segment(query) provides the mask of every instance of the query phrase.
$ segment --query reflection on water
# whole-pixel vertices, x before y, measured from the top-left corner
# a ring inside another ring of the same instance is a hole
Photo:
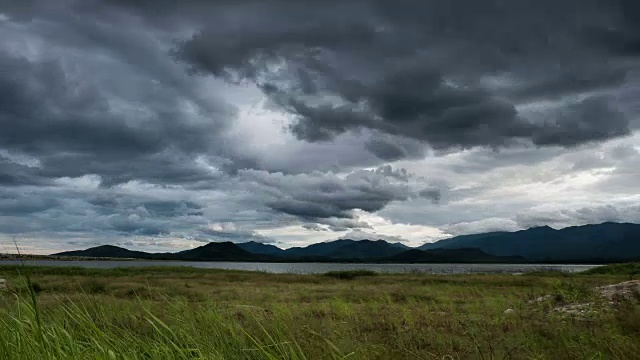
[[[136,267],[151,266],[186,266],[200,268],[259,271],[274,273],[291,273],[302,274],[323,273],[331,271],[356,270],[369,270],[386,273],[415,273],[448,274],[493,273],[522,273],[534,271],[545,271],[554,270],[566,272],[579,272],[599,266],[597,265],[519,264],[355,264],[333,263],[266,263],[244,262],[197,262],[175,261],[66,261],[44,260],[23,261],[25,265],[47,266],[75,266],[93,268]],[[21,264],[21,261],[1,260],[0,265],[10,265]]]

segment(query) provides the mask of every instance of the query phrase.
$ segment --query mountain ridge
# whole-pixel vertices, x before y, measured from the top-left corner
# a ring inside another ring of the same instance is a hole
[[[606,222],[604,223],[569,227],[557,230],[547,226],[536,227],[512,232],[492,232],[457,236],[412,248],[400,243],[390,243],[384,240],[362,240],[342,239],[312,244],[308,246],[282,249],[274,245],[251,241],[242,243],[222,242],[212,242],[196,248],[172,253],[149,253],[131,250],[111,245],[104,245],[84,250],[58,253],[52,256],[74,256],[147,259],[152,260],[221,261],[301,262],[307,261],[332,262],[465,262],[473,261],[484,262],[591,262],[596,263],[640,259],[640,224]]]
[[[618,261],[640,258],[640,224],[626,223],[605,222],[600,224],[592,224],[555,229],[548,226],[536,227],[514,232],[493,232],[458,236],[423,245],[417,248],[424,250],[429,250],[441,248],[453,249],[460,248],[475,248],[480,249],[489,254],[500,256],[521,256],[534,261],[577,260],[609,259]]]
[[[267,259],[258,254],[254,254],[242,249],[232,242],[211,242],[202,246],[173,253],[168,252],[164,253],[150,253],[138,251],[132,251],[121,247],[110,245],[104,245],[83,250],[60,252],[51,256],[72,257],[88,257],[101,258],[99,257],[151,260],[171,260],[194,261],[262,261]]]

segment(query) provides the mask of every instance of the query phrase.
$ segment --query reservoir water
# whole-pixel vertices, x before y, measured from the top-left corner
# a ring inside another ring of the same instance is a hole
[[[372,264],[338,263],[268,263],[246,262],[198,262],[176,261],[69,261],[43,260],[28,260],[23,262],[15,260],[1,260],[0,265],[14,265],[21,264],[37,266],[58,266],[98,268],[133,267],[158,266],[184,266],[200,268],[257,271],[272,273],[287,273],[304,274],[325,273],[331,271],[360,270],[370,270],[383,273],[413,273],[446,274],[502,273],[523,273],[535,271],[548,271],[579,272],[594,268],[600,265],[526,264]]]

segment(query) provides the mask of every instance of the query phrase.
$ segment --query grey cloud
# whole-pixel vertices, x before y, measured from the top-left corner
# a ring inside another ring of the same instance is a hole
[[[157,218],[172,218],[182,216],[194,215],[199,216],[204,206],[191,201],[185,200],[146,199],[143,197],[130,197],[114,194],[110,194],[107,196],[93,196],[87,199],[87,202],[96,208],[96,210],[108,215],[116,212],[129,211],[134,211],[134,215]]]
[[[37,174],[37,169],[27,166],[15,163],[7,159],[0,157],[0,185],[3,186],[36,185],[45,185],[49,183],[51,179],[47,179]]]
[[[394,170],[390,167],[382,167],[374,170],[361,170],[350,173],[342,178],[334,174],[317,173],[294,175],[275,174],[262,171],[246,171],[241,174],[245,177],[253,181],[257,186],[256,190],[269,195],[274,198],[266,202],[268,207],[276,211],[312,220],[332,218],[353,218],[353,210],[359,209],[368,212],[374,212],[382,209],[391,202],[407,200],[416,195],[410,188],[406,182],[409,175],[404,170]],[[436,196],[436,193],[422,195]]]
[[[402,243],[407,242],[407,239],[402,238],[397,236],[387,235],[358,230],[353,230],[341,237],[342,239],[361,240],[384,240],[388,242],[397,242]]]
[[[593,170],[601,168],[616,168],[615,174],[620,171],[624,172],[628,169],[634,169],[640,162],[640,153],[630,144],[622,144],[602,149],[593,149],[592,151],[576,154],[573,156],[567,156],[571,163],[571,170],[583,171],[586,170]]]
[[[27,215],[44,211],[54,208],[60,205],[60,203],[57,199],[49,198],[35,198],[23,195],[11,194],[2,193],[4,194],[0,194],[0,216],[8,216]]]
[[[519,225],[526,228],[536,226],[550,225],[557,227],[562,227],[598,223],[613,221],[614,222],[632,222],[636,223],[640,222],[640,206],[634,205],[596,205],[592,206],[573,209],[543,210],[535,210],[520,214],[515,219]]]
[[[555,122],[547,122],[533,137],[533,143],[540,145],[553,145],[572,146],[591,141],[601,141],[630,134],[629,125],[629,121],[625,115],[611,108],[606,99],[599,97],[590,97],[578,103],[570,105],[564,108],[560,109],[555,117]]]
[[[329,231],[337,232],[342,231],[346,231],[354,229],[374,229],[369,223],[355,219],[339,218],[331,217],[333,218],[320,218],[312,220],[327,226]]]
[[[382,138],[378,137],[370,140],[365,144],[365,148],[379,158],[385,161],[392,161],[409,158],[424,158],[426,154],[424,146],[418,142],[412,141],[398,137],[390,137]]]
[[[109,222],[109,226],[106,230],[110,230],[122,233],[128,236],[132,235],[155,236],[169,233],[170,228],[161,222],[156,220],[141,219],[139,216],[131,215],[127,217],[116,216],[110,219]]]
[[[600,180],[587,187],[601,196],[629,197],[637,193],[638,155],[633,145],[603,151],[597,143],[631,134],[638,128],[638,6],[634,0],[449,1],[393,2],[378,0],[328,1],[245,0],[223,1],[71,0],[0,1],[0,90],[0,233],[30,233],[57,239],[106,239],[135,237],[139,244],[170,244],[169,239],[262,239],[254,230],[300,225],[307,229],[341,231],[373,227],[360,212],[375,212],[393,222],[436,225],[451,224],[451,232],[499,228],[500,221],[530,208],[537,200],[523,196],[505,200],[485,198],[488,192],[516,183],[499,180],[552,181],[561,172],[588,171]],[[590,207],[586,210],[551,210],[519,215],[517,226],[554,221],[570,223],[608,219],[633,219],[633,210]],[[269,118],[274,109],[284,112],[283,134],[274,134]],[[255,99],[264,105],[265,117],[241,113]],[[400,163],[430,179],[415,177],[408,171],[382,163],[419,159]],[[546,176],[532,180],[526,165],[536,165]],[[233,227],[207,227],[212,223],[234,223]],[[451,188],[441,200],[443,188]]]
[[[366,128],[398,136],[424,141],[436,148],[487,146],[499,146],[511,144],[518,138],[529,136],[536,128],[519,118],[513,105],[482,90],[471,90],[458,88],[446,84],[444,78],[432,69],[416,68],[405,68],[395,73],[391,72],[379,82],[368,86],[362,86],[358,89],[359,93],[347,95],[357,97],[359,101],[339,105],[327,104],[313,105],[303,101],[294,93],[279,90],[266,92],[286,109],[298,118],[298,122],[291,127],[291,131],[299,138],[310,141],[326,141],[347,131]],[[373,149],[384,156],[379,143]],[[340,96],[346,97],[338,88]]]
[[[516,86],[507,93],[503,95],[516,101],[521,100],[527,101],[542,100],[555,100],[568,94],[587,92],[597,89],[617,86],[624,83],[627,73],[629,69],[623,66],[610,68],[604,68],[600,66],[591,65],[578,71],[575,69],[564,69],[556,70],[558,76],[545,78],[525,84],[521,87]]]
[[[610,156],[617,160],[623,160],[636,157],[640,157],[640,151],[636,150],[633,145],[627,144],[623,144],[613,147],[610,151]]]
[[[176,50],[179,58],[200,70],[220,75],[226,70],[256,82],[272,100],[298,119],[290,129],[298,138],[310,141],[327,141],[350,130],[367,129],[423,141],[436,148],[502,147],[525,141],[541,146],[570,146],[622,136],[630,132],[628,121],[621,115],[609,110],[604,99],[568,106],[553,118],[535,121],[518,112],[515,105],[545,98],[554,100],[619,87],[626,81],[626,74],[635,67],[634,62],[622,59],[617,52],[598,47],[596,32],[619,27],[622,32],[607,35],[623,39],[631,34],[638,14],[631,2],[605,4],[595,1],[573,2],[541,1],[533,5],[525,1],[499,2],[456,1],[445,3],[432,1],[391,5],[385,2],[359,1],[328,7],[341,16],[327,16],[325,8],[308,2],[303,9],[280,7],[281,3],[272,1],[268,14],[279,20],[271,23],[258,22],[258,27],[235,27],[218,22],[215,28],[207,27]],[[368,144],[371,151],[386,159],[394,159],[403,155],[399,148],[379,141]],[[568,111],[587,114],[590,110],[615,119],[611,122],[595,119],[591,116],[565,115]],[[342,16],[357,13],[370,16]],[[622,18],[620,10],[629,8]],[[492,77],[498,80],[487,83]]]
[[[387,177],[391,177],[401,181],[405,181],[409,180],[412,176],[405,168],[399,168],[395,169],[390,165],[386,165],[378,167],[374,170],[376,174],[382,175]]]
[[[217,139],[234,115],[228,106],[214,100],[205,101],[194,92],[193,80],[167,56],[160,42],[147,32],[141,32],[121,17],[91,22],[79,20],[81,15],[63,11],[58,10],[33,14],[50,20],[20,25],[26,30],[19,34],[11,24],[1,24],[8,32],[0,40],[0,45],[9,44],[12,35],[27,42],[45,39],[50,43],[41,46],[38,58],[12,53],[7,46],[0,47],[0,64],[4,70],[0,76],[0,148],[38,158],[41,166],[12,172],[2,177],[4,182],[16,182],[18,177],[23,183],[62,176],[100,175],[108,186],[142,177],[157,182],[189,182],[212,178],[209,174],[193,162],[196,155],[212,153],[225,157],[224,152],[217,148]]]
[[[0,115],[12,128],[3,134],[11,142],[1,147],[31,155],[42,161],[40,169],[23,169],[3,176],[2,182],[22,183],[40,181],[62,176],[100,175],[104,186],[110,186],[136,179],[143,179],[152,183],[191,184],[199,187],[216,182],[216,176],[194,161],[202,155],[214,166],[233,175],[240,169],[254,168],[289,173],[299,173],[318,168],[323,171],[374,165],[379,161],[364,151],[349,151],[349,156],[336,156],[342,149],[330,149],[331,145],[298,147],[315,161],[302,160],[297,156],[272,156],[270,151],[254,153],[247,150],[242,141],[226,133],[236,116],[233,106],[221,102],[215,89],[202,91],[199,77],[187,76],[183,64],[178,64],[166,53],[174,40],[182,36],[179,30],[172,28],[176,33],[148,26],[141,19],[121,11],[133,8],[113,8],[103,4],[102,10],[89,20],[86,15],[102,2],[93,1],[91,6],[71,0],[59,2],[33,1],[20,11],[31,16],[31,21],[15,25],[12,20],[1,24],[4,37],[0,37],[0,60],[13,76],[0,79],[4,100],[11,103],[4,107],[5,113]],[[11,41],[38,44],[40,56],[33,58],[11,52]],[[343,147],[363,146],[356,141],[345,140]],[[23,123],[15,121],[17,115],[35,120]],[[288,145],[273,152],[287,151],[292,145]]]
[[[317,231],[328,231],[328,229],[324,227],[323,227],[319,224],[313,223],[309,223],[307,224],[303,224],[302,227],[308,230]]]
[[[488,170],[504,167],[532,165],[539,164],[566,153],[566,149],[555,148],[533,149],[524,147],[518,148],[514,148],[508,149],[477,149],[461,155],[454,161],[447,164],[449,169],[459,174],[463,174],[467,176],[478,173],[486,172]]]
[[[15,149],[35,153],[41,153],[65,148],[71,151],[109,151],[115,155],[128,156],[134,154],[158,151],[160,144],[153,140],[156,134],[131,131],[123,122],[110,116],[105,97],[98,90],[79,83],[71,83],[65,74],[61,64],[55,61],[36,62],[1,54],[0,64],[6,71],[0,80],[1,107],[2,111],[0,119],[3,130],[0,140],[5,145]]]
[[[590,34],[595,41],[604,48],[615,53],[626,56],[636,56],[640,54],[640,26],[637,21],[640,17],[640,6],[637,1],[631,0],[618,0],[615,3],[620,5],[617,15],[621,21],[617,26],[604,29],[600,28],[591,29]]]
[[[83,185],[83,180],[75,179],[58,179],[47,186],[22,185],[6,188],[0,187],[0,233],[38,233],[42,236],[58,238],[57,233],[66,233],[68,238],[73,238],[74,234],[81,234],[87,238],[92,236],[104,238],[112,237],[153,236],[175,232],[180,233],[208,222],[203,216],[203,205],[196,203],[193,195],[181,189],[148,191],[133,191],[129,188],[118,187],[112,188],[97,188],[90,184]]]
[[[222,226],[218,229],[210,227],[203,227],[199,228],[194,236],[194,239],[207,242],[212,241],[228,241],[240,243],[251,241],[262,243],[273,243],[274,240],[259,234],[252,230],[244,229],[238,229],[234,226],[226,225],[227,226]]]
[[[456,223],[447,225],[440,228],[447,233],[454,236],[471,234],[475,234],[487,232],[504,231],[515,231],[523,229],[517,222],[511,219],[503,218],[486,218],[488,219]]]
[[[622,157],[614,152],[610,153],[605,166],[613,170],[608,173],[608,176],[604,177],[594,185],[593,190],[613,195],[637,195],[639,191],[638,179],[640,178],[640,152],[633,148],[627,148],[626,154]]]
[[[429,188],[425,189],[424,189],[419,192],[420,197],[428,199],[431,199],[433,202],[438,203],[442,197],[441,192],[439,189]]]
[[[440,228],[451,235],[459,235],[498,231],[515,231],[540,226],[551,226],[557,228],[607,222],[640,222],[640,206],[628,205],[615,205],[607,204],[576,208],[540,209],[531,209],[525,212],[518,213],[513,219],[507,218],[488,218],[480,220],[450,224]]]
[[[403,149],[399,147],[394,144],[380,140],[372,140],[366,144],[366,148],[381,159],[388,161],[398,160],[407,157],[406,153]]]

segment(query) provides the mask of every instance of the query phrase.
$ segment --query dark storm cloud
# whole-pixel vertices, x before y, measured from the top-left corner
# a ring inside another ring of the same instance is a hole
[[[26,215],[44,211],[54,208],[60,205],[59,200],[48,198],[37,198],[15,194],[0,194],[0,216],[13,216]]]
[[[370,141],[365,145],[368,150],[381,159],[388,161],[392,161],[402,159],[407,157],[405,150],[395,144],[381,140],[375,139]]]
[[[267,195],[272,199],[265,201],[268,207],[276,211],[310,220],[333,218],[343,218],[347,219],[355,217],[353,211],[357,209],[369,212],[374,212],[380,210],[393,201],[402,201],[421,196],[435,199],[439,195],[437,191],[420,193],[411,189],[407,182],[409,176],[404,169],[394,170],[388,166],[372,170],[360,170],[351,173],[342,178],[334,174],[316,173],[293,175],[287,175],[254,170],[242,172],[242,176],[252,180],[256,186],[256,191]]]
[[[336,231],[373,227],[362,213],[385,211],[401,202],[416,199],[398,222],[411,218],[456,218],[463,205],[443,215],[424,207],[440,201],[442,191],[401,169],[382,166],[383,162],[424,158],[431,147],[440,155],[474,147],[459,160],[435,169],[470,177],[492,167],[537,163],[543,158],[629,134],[640,123],[628,117],[637,110],[639,7],[634,0],[449,1],[319,0],[152,1],[148,0],[29,0],[0,2],[0,233],[81,234],[86,238],[139,237],[151,245],[157,238],[266,241],[255,229],[301,225],[307,229]],[[610,192],[633,193],[637,172],[630,147],[624,161],[612,161],[611,183],[600,183]],[[276,134],[266,121],[271,115],[283,121],[285,134]],[[264,106],[265,117],[247,110],[254,98]],[[460,197],[478,195],[474,189],[462,186]],[[484,216],[485,205],[466,210]],[[285,121],[272,113],[274,108],[287,114]],[[503,154],[489,151],[513,146]],[[604,216],[570,215],[598,220]]]
[[[247,78],[257,83],[272,100],[297,119],[290,129],[298,138],[310,141],[327,141],[344,132],[365,128],[423,141],[436,148],[500,147],[523,141],[542,146],[570,146],[622,136],[630,132],[628,119],[608,108],[607,98],[570,105],[557,116],[542,120],[529,118],[517,108],[519,104],[544,99],[560,100],[565,97],[615,89],[625,82],[627,73],[637,66],[637,59],[622,58],[621,52],[600,46],[600,33],[612,38],[608,43],[624,43],[624,55],[634,55],[632,50],[637,37],[637,6],[628,1],[606,3],[594,1],[507,1],[433,1],[411,2],[355,1],[330,5],[307,2],[301,7],[287,7],[276,0],[261,8],[265,12],[264,21],[251,17],[258,5],[249,1],[241,2],[244,11],[232,21],[255,20],[246,26],[234,26],[221,19],[212,26],[207,26],[176,50],[177,57],[198,70],[220,76]],[[404,152],[388,144],[374,141],[367,147],[383,159],[399,158]],[[590,116],[563,116],[563,112],[588,113],[595,109],[601,119]]]
[[[590,64],[582,68],[576,68],[580,64],[572,64],[573,68],[569,69],[561,68],[554,71],[557,76],[553,77],[551,76],[543,77],[539,80],[534,80],[526,84],[521,87],[515,86],[502,95],[516,101],[555,100],[568,94],[586,92],[601,88],[614,87],[624,82],[627,74],[628,68],[621,65],[608,67],[603,67],[597,64]]]
[[[165,217],[170,218],[188,215],[199,215],[199,210],[203,209],[204,206],[191,201],[182,200],[146,199],[112,195],[108,196],[103,195],[90,197],[87,202],[105,214],[109,214],[123,210],[132,210],[140,215],[148,217],[161,218]]]
[[[0,154],[0,186],[38,185],[45,185],[50,182],[50,180],[42,177],[37,174],[37,169],[27,166],[15,163],[9,160],[4,158]]]
[[[600,28],[592,29],[592,36],[603,47],[615,53],[626,56],[636,56],[640,55],[640,21],[640,3],[634,0],[620,0],[612,2],[621,5],[618,9],[618,14],[622,20],[613,27],[607,28]]]
[[[372,139],[365,143],[365,148],[377,157],[385,161],[393,161],[408,158],[423,158],[426,154],[425,148],[421,143],[400,137],[394,136],[386,136],[384,137],[377,137]]]
[[[131,191],[121,187],[109,188],[84,188],[76,180],[66,179],[59,179],[45,187],[25,186],[0,189],[0,233],[16,233],[37,232],[53,236],[55,232],[66,232],[88,234],[99,237],[128,236],[152,237],[185,232],[206,224],[207,220],[203,216],[204,206],[193,200],[188,200],[190,194],[182,192],[149,193],[144,191]]]
[[[66,150],[76,152],[106,152],[116,157],[158,151],[162,147],[155,139],[153,132],[133,131],[122,120],[110,116],[106,99],[96,89],[68,82],[60,63],[53,61],[33,63],[24,58],[14,58],[5,54],[0,54],[0,66],[4,70],[0,79],[0,125],[3,130],[0,134],[0,142],[11,149],[37,154]]]
[[[213,96],[199,93],[192,78],[167,55],[169,41],[164,33],[146,29],[140,21],[130,15],[102,5],[99,1],[79,2],[70,0],[57,2],[39,1],[2,3],[0,9],[9,19],[1,22],[0,49],[0,105],[0,148],[15,153],[28,155],[39,160],[39,167],[16,169],[2,176],[2,181],[17,183],[43,182],[49,178],[82,176],[88,174],[99,174],[105,187],[137,179],[163,184],[180,184],[211,180],[212,174],[194,161],[200,156],[215,153],[212,161],[221,161],[229,155],[218,149],[219,137],[234,118],[234,109]],[[37,52],[20,51],[22,45],[32,46]]]
[[[599,97],[591,97],[576,104],[571,104],[559,110],[555,117],[555,123],[549,123],[544,125],[533,137],[533,143],[540,145],[552,145],[573,146],[578,145],[586,141],[603,141],[607,139],[630,134],[628,119],[621,113],[611,108],[606,99]]]
[[[179,154],[194,154],[205,153],[208,149],[211,134],[215,134],[218,127],[215,122],[195,124],[185,121],[186,115],[170,108],[180,108],[176,100],[164,99],[168,104],[155,108],[151,107],[152,119],[141,121],[138,114],[120,114],[108,103],[118,99],[114,94],[104,93],[99,89],[69,76],[58,61],[32,61],[0,52],[0,65],[4,70],[0,77],[0,143],[7,149],[39,157],[42,163],[42,169],[33,168],[22,171],[23,175],[54,177],[96,174],[104,176],[106,182],[126,181],[135,178],[147,178],[171,182],[173,177],[182,180],[197,176],[198,171],[191,161],[184,161]],[[161,154],[168,149],[173,151],[169,154]]]
[[[22,59],[4,59],[12,69],[24,68],[25,75],[14,82],[41,81],[41,88],[54,93],[54,104],[39,110],[28,105],[35,99],[52,95],[41,90],[30,94],[5,83],[9,112],[19,112],[21,104],[30,111],[21,115],[31,117],[70,105],[73,117],[62,112],[67,121],[51,121],[7,132],[7,138],[20,139],[19,147],[40,147],[30,152],[52,150],[61,142],[66,149],[95,152],[113,166],[110,175],[103,161],[89,161],[86,156],[79,159],[76,173],[103,173],[107,185],[125,181],[153,171],[153,165],[135,173],[116,160],[137,157],[141,163],[155,163],[158,153],[170,147],[189,155],[208,152],[217,141],[214,135],[224,123],[218,120],[208,124],[193,124],[178,120],[188,116],[177,111],[176,91],[184,92],[206,115],[224,109],[208,109],[182,76],[152,41],[133,32],[133,24],[140,28],[146,19],[159,35],[166,29],[202,29],[173,50],[174,56],[199,71],[230,79],[252,79],[273,101],[297,119],[290,129],[300,140],[328,141],[343,133],[359,129],[369,129],[401,139],[414,139],[440,149],[477,146],[500,147],[526,140],[541,146],[570,146],[629,134],[627,117],[610,109],[607,96],[595,101],[571,105],[542,120],[528,118],[517,111],[518,102],[542,98],[567,96],[614,87],[623,82],[632,63],[619,61],[614,52],[598,46],[597,32],[604,29],[616,29],[619,37],[629,37],[634,28],[634,4],[627,2],[604,4],[594,1],[581,2],[578,11],[574,3],[504,1],[402,2],[398,4],[372,0],[368,1],[328,2],[310,1],[295,5],[282,1],[199,2],[187,1],[178,6],[170,2],[124,1],[92,1],[100,27],[78,15],[92,13],[90,5],[66,0],[68,11],[47,2],[34,1],[4,6],[7,14],[23,19],[40,17],[65,23],[65,27],[37,25],[59,43],[79,49],[93,49],[120,59],[173,91],[153,92],[138,101],[150,107],[156,118],[136,127],[110,113],[105,104],[111,94],[102,88],[67,80],[57,63],[14,64]],[[387,161],[424,156],[423,150],[414,143],[391,141],[387,138],[373,138],[364,146],[379,158]],[[229,149],[232,159],[221,164],[223,170],[233,173],[242,168],[262,168],[260,160],[239,156]],[[177,183],[209,176],[194,169],[181,168],[186,162],[174,162]],[[587,116],[595,107],[601,118],[613,117],[616,121],[604,121]],[[65,160],[50,159],[48,169],[65,169],[57,165]],[[46,131],[49,140],[38,144],[28,138],[40,138]],[[81,88],[82,97],[68,94]],[[151,178],[161,183],[163,174]],[[95,120],[86,121],[88,111]],[[561,115],[573,111],[577,116]]]

